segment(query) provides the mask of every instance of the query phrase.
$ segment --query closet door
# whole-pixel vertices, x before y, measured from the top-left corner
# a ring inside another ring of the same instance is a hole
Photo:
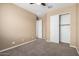
[[[61,15],[60,18],[61,21],[60,26],[60,42],[69,43],[70,43],[70,14],[63,14],[65,15]]]
[[[59,15],[53,15],[55,16],[51,16],[50,19],[50,42],[60,43],[59,42]]]

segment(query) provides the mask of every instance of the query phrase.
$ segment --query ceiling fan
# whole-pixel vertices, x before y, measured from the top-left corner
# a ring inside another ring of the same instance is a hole
[[[46,3],[29,3],[31,4],[35,4],[39,5],[46,6]]]
[[[54,5],[51,6],[46,3],[29,3],[31,4],[35,4],[45,6],[47,6],[48,8],[52,8],[53,6]]]

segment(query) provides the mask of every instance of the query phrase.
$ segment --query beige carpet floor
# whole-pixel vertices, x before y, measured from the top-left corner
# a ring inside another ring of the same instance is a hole
[[[46,42],[46,41],[42,39],[39,39],[31,43],[27,44],[21,46],[7,51],[0,53],[0,56],[78,56],[78,54],[75,48],[72,48],[68,46],[68,45],[63,43],[59,44]]]

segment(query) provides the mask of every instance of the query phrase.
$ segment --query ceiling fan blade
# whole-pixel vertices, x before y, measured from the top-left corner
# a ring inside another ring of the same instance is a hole
[[[36,4],[34,3],[29,3],[32,4]]]
[[[46,3],[41,3],[41,5],[46,6]]]

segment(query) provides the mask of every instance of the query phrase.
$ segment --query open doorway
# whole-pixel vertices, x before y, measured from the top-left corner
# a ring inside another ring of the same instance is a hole
[[[37,20],[36,23],[36,36],[38,39],[42,39],[42,20],[40,19],[41,20]]]

